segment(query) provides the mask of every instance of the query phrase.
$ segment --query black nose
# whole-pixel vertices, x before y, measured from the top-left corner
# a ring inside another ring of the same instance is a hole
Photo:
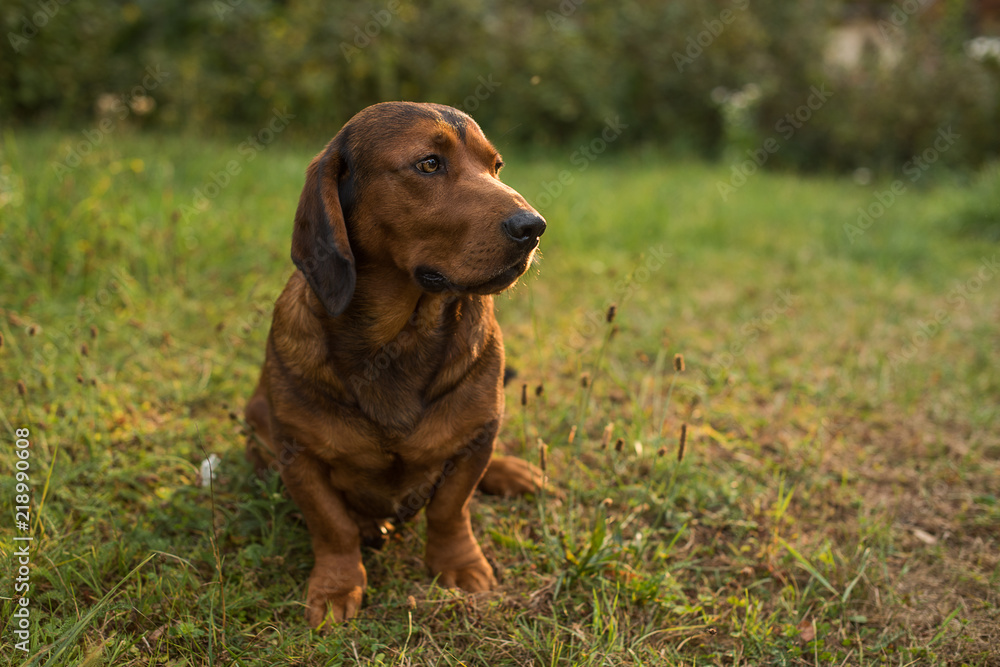
[[[512,240],[518,243],[526,243],[536,239],[542,235],[546,228],[546,222],[542,217],[534,213],[523,211],[510,217],[503,222],[503,228],[508,237]]]

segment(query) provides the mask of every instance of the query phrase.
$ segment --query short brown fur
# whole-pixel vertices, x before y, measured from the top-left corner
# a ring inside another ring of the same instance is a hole
[[[383,518],[406,519],[426,506],[427,530],[425,561],[441,585],[482,592],[495,586],[494,576],[471,530],[469,504],[474,488],[505,495],[534,491],[543,482],[540,470],[519,459],[491,456],[504,405],[502,386],[504,351],[491,295],[509,287],[530,265],[544,222],[519,194],[498,179],[500,156],[470,117],[447,106],[384,102],[357,113],[309,166],[293,230],[292,257],[297,267],[276,303],[260,381],[245,411],[252,430],[247,453],[259,468],[275,466],[303,515],[311,534],[316,563],[309,580],[306,614],[311,627],[356,616],[367,581],[360,550],[363,539],[378,535]],[[523,238],[505,232],[516,218],[533,222]],[[436,157],[439,168],[426,174],[428,156]]]

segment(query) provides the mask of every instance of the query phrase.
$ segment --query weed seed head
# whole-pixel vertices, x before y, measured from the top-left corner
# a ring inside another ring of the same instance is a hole
[[[613,303],[609,305],[606,315],[606,322],[611,324],[614,320],[616,315],[617,309],[617,304]]]
[[[535,396],[538,397],[542,396],[544,392],[544,388],[543,384],[539,384],[535,389]]]
[[[38,332],[38,327],[35,325],[30,325],[28,328],[27,332],[29,336],[34,337]]]
[[[82,345],[81,343],[80,351],[81,355],[85,357],[89,356],[89,348],[87,344],[83,343]]]
[[[685,453],[687,433],[687,423],[681,425],[681,430],[678,449],[678,462],[682,461]]]
[[[614,422],[609,422],[605,427],[603,432],[601,444],[602,449],[606,449],[610,443],[612,434],[614,429]]]
[[[96,339],[98,335],[98,330],[96,326],[95,325],[91,325],[89,330],[90,332],[91,339]]]
[[[521,395],[520,402],[521,406],[527,406],[527,384],[523,382],[521,389]]]
[[[570,430],[568,438],[568,444],[572,444],[574,442],[577,430],[577,426],[573,425]]]
[[[26,383],[22,380],[17,380],[17,391],[19,395],[23,397],[26,396]]]
[[[615,443],[615,449],[616,453],[621,453],[624,447],[625,442],[623,437],[618,437]]]
[[[540,469],[542,470],[543,474],[547,472],[547,446],[539,437],[538,442]]]
[[[590,383],[590,374],[587,372],[585,372],[580,374],[580,386],[583,388],[587,388]]]
[[[679,373],[684,372],[685,368],[685,363],[683,354],[677,353],[674,357],[674,365],[675,371]]]

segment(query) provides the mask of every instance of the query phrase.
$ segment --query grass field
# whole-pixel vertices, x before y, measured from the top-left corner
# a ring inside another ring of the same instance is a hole
[[[507,148],[505,179],[539,206],[549,222],[538,267],[497,303],[509,359],[519,375],[509,386],[501,448],[537,461],[539,439],[547,444],[552,493],[529,499],[476,498],[473,522],[501,583],[497,593],[473,598],[434,587],[422,564],[422,518],[401,526],[382,551],[365,553],[370,586],[360,618],[323,636],[308,631],[301,606],[312,561],[307,530],[277,481],[257,482],[243,457],[242,408],[257,378],[274,299],[290,273],[290,225],[309,157],[325,143],[278,138],[260,151],[239,150],[240,140],[133,135],[123,131],[105,138],[74,168],[64,161],[82,134],[7,133],[0,154],[0,498],[4,508],[0,664],[65,665],[1000,665],[1000,281],[996,242],[967,228],[991,210],[995,187],[932,170],[897,195],[860,235],[845,230],[901,173],[867,186],[840,179],[757,173],[723,201],[718,188],[731,169],[648,154],[603,155],[583,169],[570,150],[538,157]],[[30,497],[30,640],[19,651],[13,587],[19,568],[15,524],[17,451],[28,451]],[[213,490],[199,487],[199,464],[210,453],[222,459]],[[212,185],[230,160],[240,168],[223,188]],[[28,429],[28,450],[18,450],[16,429]]]

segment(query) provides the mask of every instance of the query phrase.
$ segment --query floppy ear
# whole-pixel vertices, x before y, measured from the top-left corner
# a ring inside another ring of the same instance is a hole
[[[336,137],[321,156],[317,156],[308,167],[306,182],[296,211],[291,250],[292,260],[305,276],[309,284],[330,315],[337,316],[344,312],[353,296],[356,280],[355,260],[349,242],[338,190],[340,177],[346,162],[341,156],[340,143]]]

